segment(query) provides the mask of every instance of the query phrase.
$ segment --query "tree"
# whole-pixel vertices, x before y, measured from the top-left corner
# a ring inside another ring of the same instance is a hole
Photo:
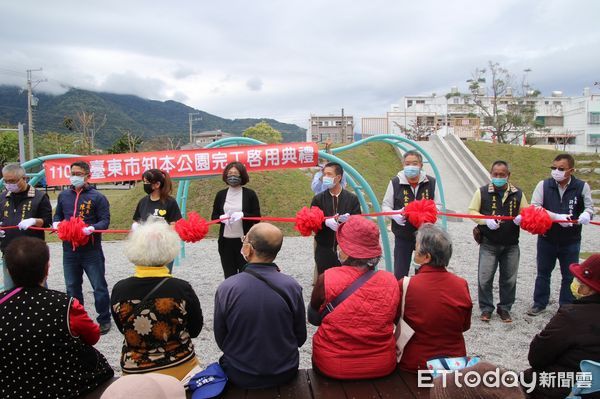
[[[107,152],[111,154],[124,153],[131,153],[138,152],[140,147],[143,142],[142,136],[135,135],[130,130],[125,130],[119,138],[115,141],[113,145]]]
[[[282,134],[277,130],[273,128],[265,121],[261,121],[255,125],[246,129],[243,133],[243,137],[247,137],[256,139],[265,143],[273,144],[282,142]]]
[[[407,138],[414,141],[423,141],[427,140],[429,136],[435,132],[435,127],[422,124],[420,124],[418,120],[414,120],[409,123],[408,128],[394,121],[394,123]]]
[[[6,163],[18,161],[19,153],[19,145],[18,136],[17,132],[9,131],[0,132],[0,167],[3,167]]]
[[[35,145],[36,151],[39,156],[55,154],[81,154],[85,152],[86,148],[83,142],[77,134],[65,134],[57,132],[50,132],[34,136],[36,141]]]
[[[182,140],[182,138],[174,135],[167,135],[165,136],[155,136],[148,140],[143,141],[142,146],[142,151],[153,151],[172,150],[176,150],[180,148]]]
[[[98,120],[96,118],[94,112],[88,112],[81,110],[76,112],[75,120],[68,116],[64,116],[63,124],[68,130],[81,134],[86,154],[94,153],[95,148],[95,137],[105,125],[107,121],[107,117],[106,114]]]
[[[537,131],[543,127],[540,123],[535,121],[535,101],[531,101],[541,93],[537,90],[531,90],[524,77],[520,89],[515,86],[515,80],[508,70],[502,67],[497,63],[489,61],[488,68],[476,69],[469,81],[469,93],[463,96],[465,101],[482,120],[483,129],[488,131],[498,142],[504,143],[516,141],[532,132]]]

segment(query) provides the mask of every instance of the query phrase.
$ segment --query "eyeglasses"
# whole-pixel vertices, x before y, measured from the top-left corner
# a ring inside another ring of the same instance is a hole
[[[553,170],[557,170],[562,172],[563,171],[569,170],[572,168],[567,168],[567,169],[560,167],[550,166],[550,169]]]
[[[246,244],[253,245],[251,241],[246,241],[247,235],[245,235],[241,237],[240,238],[242,242],[242,244]]]

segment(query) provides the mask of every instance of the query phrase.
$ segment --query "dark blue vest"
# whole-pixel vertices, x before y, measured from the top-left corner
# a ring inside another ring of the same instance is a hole
[[[489,193],[489,185],[480,187],[481,200],[480,213],[484,215],[515,216],[519,214],[522,195],[522,191],[515,187],[513,191],[509,191],[506,201],[502,202],[502,197],[496,192]],[[492,244],[505,245],[516,245],[519,241],[520,228],[511,221],[500,221],[500,228],[493,231],[488,228],[487,225],[479,225],[479,229],[485,238],[489,240]]]
[[[558,184],[552,177],[543,181],[543,208],[552,212],[560,214],[571,214],[573,219],[577,219],[584,210],[584,199],[582,193],[585,183],[571,175],[571,179],[561,199],[558,189]],[[565,244],[580,241],[582,226],[576,223],[571,227],[562,227],[557,223],[553,223],[552,228],[542,237],[554,243]]]

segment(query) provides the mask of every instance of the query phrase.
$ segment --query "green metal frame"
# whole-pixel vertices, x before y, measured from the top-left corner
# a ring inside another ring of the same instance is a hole
[[[395,146],[404,152],[414,149],[420,152],[425,157],[425,162],[430,164],[437,181],[438,197],[442,207],[442,211],[446,212],[445,198],[441,175],[431,156],[419,145],[414,141],[395,135],[377,135],[340,147],[332,149],[331,154],[321,150],[317,153],[319,157],[332,162],[338,162],[343,168],[346,175],[347,182],[356,194],[358,198],[364,213],[371,213],[371,207],[375,213],[381,212],[381,206],[374,192],[366,180],[349,164],[340,158],[336,154],[349,150],[370,142],[383,142]],[[386,270],[393,272],[393,264],[388,232],[384,217],[378,216],[377,221],[382,239],[383,251]],[[204,148],[217,148],[241,145],[261,145],[266,144],[255,139],[243,137],[232,137],[221,139],[209,144]],[[178,183],[176,199],[179,205],[183,218],[187,215],[187,202],[191,178],[175,179]],[[58,158],[75,157],[79,155],[67,154],[55,154],[36,158],[26,162],[22,165],[26,170],[30,168],[39,167],[44,161]],[[45,176],[44,168],[38,172],[27,175],[31,178],[29,183],[34,185]],[[179,265],[179,258],[185,258],[185,243],[182,241],[180,255],[175,261],[175,265]],[[447,216],[442,216],[442,228],[447,229]],[[194,179],[206,179],[215,175],[201,176]],[[3,179],[0,179],[0,190],[4,184]]]

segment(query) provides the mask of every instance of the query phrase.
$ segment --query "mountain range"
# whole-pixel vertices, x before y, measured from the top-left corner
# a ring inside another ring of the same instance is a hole
[[[107,149],[125,131],[130,131],[134,134],[143,136],[144,140],[159,136],[167,136],[175,138],[182,138],[182,143],[187,143],[189,136],[189,113],[199,113],[193,117],[200,119],[193,122],[194,133],[210,130],[218,130],[240,136],[245,129],[263,120],[282,133],[284,142],[305,141],[305,129],[293,124],[282,123],[272,119],[228,119],[219,117],[172,100],[164,101],[149,100],[135,96],[91,91],[72,88],[62,95],[54,95],[41,92],[34,93],[39,101],[33,112],[35,131],[39,133],[55,132],[68,133],[69,131],[63,124],[65,117],[76,119],[77,111],[93,112],[97,120],[106,116],[106,123],[96,138],[96,146]],[[0,86],[0,124],[15,125],[19,122],[27,123],[27,93],[15,86]]]

